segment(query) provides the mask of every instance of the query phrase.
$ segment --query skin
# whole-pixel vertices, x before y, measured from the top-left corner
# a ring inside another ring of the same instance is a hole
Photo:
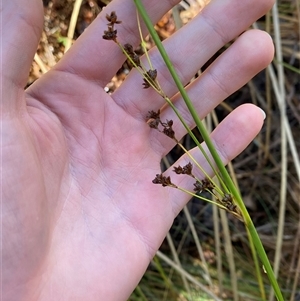
[[[175,189],[152,184],[155,174],[160,173],[160,160],[174,145],[173,141],[147,126],[145,116],[149,110],[159,110],[165,103],[152,89],[142,89],[142,78],[133,70],[119,89],[110,96],[102,90],[125,60],[117,44],[102,39],[103,31],[107,28],[105,14],[115,10],[122,24],[116,26],[120,43],[139,44],[134,5],[131,0],[114,0],[85,32],[57,65],[28,89],[24,91],[31,63],[42,31],[43,19],[42,0],[3,0],[1,10],[3,26],[1,48],[1,169],[2,267],[2,298],[7,301],[24,300],[73,300],[126,300],[139,281],[178,213],[189,200],[188,196]],[[165,46],[184,83],[223,45],[238,36],[234,44],[213,63],[188,89],[201,118],[207,114],[225,98],[243,85],[273,59],[273,43],[266,33],[256,30],[244,31],[271,8],[273,0],[215,0],[189,24],[166,41]],[[259,108],[250,104],[245,104],[233,111],[210,136],[225,164],[239,154],[259,132],[263,123],[263,116]],[[170,96],[192,128],[193,124],[180,97],[157,52],[153,50],[151,54],[153,63],[158,72],[158,78],[166,94]],[[178,1],[147,0],[145,5],[154,23]],[[166,108],[161,115],[162,120],[173,119],[177,139],[185,135],[185,130],[177,121],[171,109]],[[175,182],[187,189],[192,189],[192,182],[179,175]],[[194,155],[202,166],[208,166],[199,152],[194,150]],[[187,159],[183,156],[176,164],[185,164]]]

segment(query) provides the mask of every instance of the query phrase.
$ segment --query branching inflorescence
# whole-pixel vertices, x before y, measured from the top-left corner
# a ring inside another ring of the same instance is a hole
[[[216,204],[221,208],[230,212],[239,219],[243,221],[241,214],[234,202],[232,195],[228,191],[224,191],[218,186],[212,180],[195,160],[175,137],[175,132],[173,128],[173,120],[162,121],[160,115],[160,110],[156,111],[150,110],[146,116],[146,121],[150,128],[156,130],[170,138],[183,149],[205,176],[203,179],[198,179],[193,172],[193,164],[190,162],[183,166],[178,166],[173,169],[174,173],[178,175],[185,175],[194,178],[193,191],[186,190],[173,183],[170,176],[165,176],[161,173],[156,175],[152,182],[155,184],[159,184],[165,187],[170,187],[178,189],[208,202]],[[117,30],[114,25],[123,23],[118,18],[116,12],[112,11],[110,15],[106,14],[106,18],[109,23],[106,25],[108,26],[103,35],[103,39],[115,42],[121,49],[132,66],[138,70],[143,79],[142,87],[146,89],[151,87],[166,100],[166,102],[172,106],[171,101],[161,88],[157,79],[157,70],[152,68],[148,70],[144,67],[138,55],[131,44],[127,43],[123,45],[117,40]],[[202,192],[207,192],[212,195],[215,201],[212,201],[200,195]],[[152,66],[150,60],[148,65]]]
[[[112,40],[118,45],[125,55],[130,63],[141,75],[143,79],[142,85],[144,89],[151,87],[160,95],[173,110],[186,130],[200,150],[218,179],[218,186],[193,157],[175,137],[176,134],[173,127],[173,120],[162,121],[160,117],[160,110],[156,111],[149,111],[146,117],[146,121],[150,128],[156,130],[172,139],[186,154],[192,160],[184,166],[180,166],[174,167],[174,172],[178,175],[182,175],[193,178],[193,184],[194,188],[190,191],[183,188],[173,183],[170,176],[166,176],[161,173],[154,178],[153,183],[172,188],[178,189],[200,199],[214,204],[232,214],[245,224],[251,245],[256,247],[251,248],[254,260],[258,280],[260,284],[261,295],[263,300],[265,300],[265,294],[257,253],[259,254],[263,264],[277,297],[280,301],[284,300],[272,268],[255,227],[241,197],[239,192],[224,166],[222,161],[215,148],[190,99],[175,70],[156,32],[153,27],[150,19],[140,0],[134,0],[138,12],[137,17],[137,21],[143,48],[150,67],[150,69],[145,68],[132,45],[128,44],[123,45],[117,41],[117,29],[115,29],[115,25],[120,23],[115,12],[105,16],[109,24],[103,35],[104,40]],[[140,13],[148,30],[156,45],[190,113],[218,169],[217,171],[207,154],[179,112],[170,99],[163,91],[157,79],[158,72],[153,67],[143,40],[139,18]],[[201,180],[195,176],[194,167],[196,167],[202,172]],[[203,196],[203,192],[211,194],[212,200]]]

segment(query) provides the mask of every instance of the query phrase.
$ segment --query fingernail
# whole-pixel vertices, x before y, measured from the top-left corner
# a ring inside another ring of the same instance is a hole
[[[260,108],[263,118],[264,121],[266,117],[266,115],[265,111]]]

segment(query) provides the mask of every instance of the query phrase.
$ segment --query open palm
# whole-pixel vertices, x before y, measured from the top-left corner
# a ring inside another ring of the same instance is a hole
[[[114,0],[98,17],[57,65],[27,90],[23,90],[31,63],[42,29],[42,6],[40,0],[2,0],[2,7],[2,68],[1,72],[2,94],[1,104],[2,202],[2,286],[4,300],[126,300],[140,279],[179,211],[190,199],[176,190],[153,185],[152,180],[160,170],[160,160],[174,145],[173,141],[148,127],[145,120],[148,110],[159,110],[165,102],[151,89],[142,89],[142,80],[136,71],[132,71],[120,88],[110,96],[103,89],[126,59],[116,44],[101,38],[107,26],[106,14],[115,11],[122,22],[118,27],[118,38],[121,43],[138,44],[138,31],[133,0]],[[272,1],[234,0],[215,0],[188,25],[165,42],[166,48],[184,83],[188,82],[201,66],[222,46],[239,35],[270,8]],[[224,99],[245,83],[270,62],[273,52],[271,40],[264,32],[248,31],[241,35],[231,47],[207,69],[203,75],[187,88],[202,118]],[[242,106],[231,113],[212,134],[212,138],[225,164],[243,150],[262,127],[263,117],[258,108],[250,104]],[[158,78],[166,94],[170,96],[189,124],[194,126],[157,51],[153,50],[150,55],[158,74]],[[155,22],[178,1],[144,1],[149,14]],[[185,135],[185,130],[177,121],[171,109],[165,108],[161,114],[163,120],[174,120],[177,139]],[[205,166],[203,158],[196,153],[198,161]],[[192,184],[186,181],[181,184],[190,189]]]

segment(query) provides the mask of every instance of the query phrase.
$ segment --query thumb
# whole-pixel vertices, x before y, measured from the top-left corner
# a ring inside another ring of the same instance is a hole
[[[42,0],[2,0],[0,5],[1,5],[2,16],[1,21],[1,54],[2,66],[1,70],[2,92],[2,98],[1,100],[4,110],[16,109],[19,105],[17,100],[21,88],[23,89],[27,81],[28,75],[34,54],[36,50],[41,33],[43,24],[43,11]]]

